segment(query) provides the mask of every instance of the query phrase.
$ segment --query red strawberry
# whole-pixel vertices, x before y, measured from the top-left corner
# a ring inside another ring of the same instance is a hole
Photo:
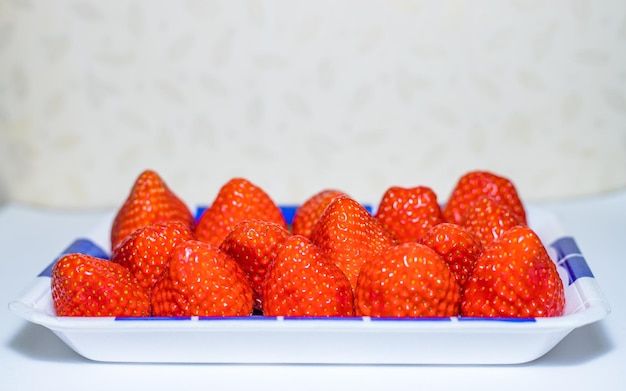
[[[197,224],[195,232],[197,239],[218,247],[224,239],[237,223],[249,219],[258,219],[278,224],[287,230],[287,225],[280,209],[263,189],[243,178],[233,178],[221,188],[212,204],[202,214]]]
[[[340,195],[344,195],[346,194],[338,190],[330,189],[326,189],[314,195],[308,199],[296,210],[292,223],[292,233],[308,237],[310,237],[312,229],[315,224],[326,208],[334,198]]]
[[[110,260],[128,268],[144,288],[150,291],[166,268],[173,250],[178,244],[194,239],[193,233],[186,223],[172,220],[153,224],[137,229],[113,250]]]
[[[168,188],[166,184],[156,172],[146,169],[136,180],[129,195],[115,217],[111,228],[111,248],[113,249],[123,240],[134,231],[139,228],[158,222],[173,220],[179,220],[193,228],[194,218],[190,210],[182,200]]]
[[[139,283],[129,270],[117,263],[83,254],[73,253],[61,257],[54,265],[51,276],[51,289],[54,306],[57,316],[103,317],[108,316],[141,317],[151,316],[149,294]]]
[[[252,289],[245,274],[236,261],[218,248],[203,242],[192,240],[179,245],[173,251],[168,267],[161,278],[155,285],[152,292],[151,300],[154,316],[246,316],[251,315],[253,308]]]
[[[462,288],[471,271],[476,260],[483,250],[483,247],[480,241],[464,228],[458,225],[450,223],[442,223],[430,228],[421,238],[419,242],[429,247],[442,256],[451,271],[455,276],[457,281]]]
[[[397,244],[397,240],[382,225],[379,220],[374,217],[358,202],[347,196],[340,196],[333,199],[313,228],[311,239],[329,259],[335,262],[348,278],[353,288],[355,287],[360,268],[367,260],[380,253],[390,246]]]
[[[493,198],[498,202],[511,210],[522,224],[527,224],[525,210],[514,184],[508,179],[486,171],[471,171],[461,177],[453,190],[449,199],[443,210],[444,220],[457,224],[461,224],[461,219],[473,202],[483,195],[487,195]]]
[[[443,258],[432,249],[424,245],[413,242],[393,246],[365,263],[360,273],[355,292],[355,304],[357,316],[387,317],[448,317],[458,315],[459,305],[460,289],[455,277],[448,268]]]
[[[465,215],[461,218],[461,225],[479,239],[483,246],[499,237],[507,230],[515,226],[522,224],[518,217],[505,206],[499,203],[494,199],[489,196],[482,196],[477,199],[466,211]]]
[[[241,267],[248,277],[253,289],[253,296],[255,303],[255,308],[262,309],[261,291],[263,282],[268,267],[275,257],[281,245],[291,234],[282,226],[275,223],[254,219],[248,219],[237,224],[220,245],[220,249],[232,257]]]
[[[263,287],[263,311],[266,316],[353,316],[354,312],[352,288],[346,276],[330,259],[326,258],[314,244],[306,237],[299,235],[293,235],[287,239],[278,251],[276,258],[269,268]]]
[[[534,231],[526,226],[518,226],[506,231],[503,235],[486,246],[482,254],[477,260],[470,276],[465,285],[461,300],[461,315],[469,317],[549,317],[562,315],[565,301],[563,284],[554,263],[550,258],[544,246]]]
[[[437,201],[437,197],[433,190],[424,186],[412,187],[414,188],[393,187],[389,188],[384,194],[375,215],[382,223],[384,227],[392,233],[401,243],[418,241],[421,236],[431,227],[442,222],[443,218],[441,208]]]

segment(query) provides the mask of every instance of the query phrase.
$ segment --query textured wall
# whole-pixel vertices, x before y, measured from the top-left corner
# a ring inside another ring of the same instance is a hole
[[[390,185],[430,185],[444,201],[459,175],[470,169],[485,168],[513,178],[525,199],[558,198],[596,193],[626,186],[626,1],[518,1],[327,1],[305,2],[286,0],[244,1],[174,1],[0,0],[0,198],[39,204],[72,207],[118,205],[141,170],[153,167],[190,204],[211,202],[219,187],[232,176],[244,176],[266,189],[279,202],[299,202],[322,188],[337,187],[361,200],[375,202]]]

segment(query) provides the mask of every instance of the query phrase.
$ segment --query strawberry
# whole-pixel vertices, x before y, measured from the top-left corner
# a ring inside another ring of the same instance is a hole
[[[281,245],[291,234],[282,226],[275,223],[254,219],[249,219],[238,223],[222,242],[219,248],[235,259],[246,274],[250,282],[253,289],[253,296],[256,309],[262,309],[262,302],[261,298],[262,284],[265,277],[268,266],[273,261],[276,254]]]
[[[171,220],[152,224],[138,229],[131,234],[113,250],[110,260],[128,268],[144,288],[150,291],[166,268],[173,250],[178,244],[194,239],[193,233],[187,224],[177,220]]]
[[[331,201],[313,228],[311,236],[312,242],[319,247],[323,254],[335,262],[340,269],[345,273],[354,289],[361,266],[369,259],[383,251],[388,247],[398,242],[382,225],[379,220],[374,217],[358,202],[347,196],[338,196]]]
[[[253,306],[252,289],[245,274],[236,261],[217,247],[195,240],[191,240],[177,246],[172,253],[168,267],[153,289],[151,299],[154,316],[247,316],[252,314]]]
[[[304,236],[310,238],[311,232],[313,227],[328,205],[334,198],[340,195],[344,195],[346,194],[338,190],[330,189],[325,189],[314,195],[308,199],[301,205],[297,209],[294,215],[292,223],[292,233]]]
[[[190,210],[182,200],[168,188],[166,184],[156,172],[147,169],[139,175],[122,207],[118,211],[114,219],[111,230],[111,248],[113,249],[123,240],[134,231],[139,228],[158,222],[173,220],[179,220],[193,228],[194,218]]]
[[[460,288],[455,277],[448,268],[443,258],[429,247],[415,242],[410,242],[390,247],[364,264],[359,275],[355,293],[355,307],[357,316],[388,317],[448,317],[458,315],[459,307]]]
[[[487,195],[492,197],[498,202],[511,210],[522,224],[527,224],[525,210],[514,184],[508,179],[490,172],[484,171],[470,171],[461,177],[457,183],[443,209],[443,214],[445,221],[460,224],[463,216],[471,204],[482,195]]]
[[[483,246],[502,235],[507,230],[522,223],[516,215],[507,207],[501,204],[493,198],[489,196],[481,196],[468,208],[461,220],[461,225],[479,239]]]
[[[275,223],[287,229],[287,224],[281,210],[264,190],[244,178],[232,178],[219,191],[213,203],[203,212],[198,221],[195,231],[197,239],[218,247],[224,239],[237,223],[249,219],[257,219]]]
[[[350,283],[344,273],[329,259],[324,256],[319,249],[306,237],[299,235],[293,235],[284,241],[268,271],[263,287],[263,311],[266,316],[308,316],[331,317],[354,316],[353,292]]]
[[[466,284],[461,299],[461,315],[469,317],[549,317],[562,315],[565,301],[563,284],[555,265],[539,238],[533,230],[525,226],[517,226],[506,231],[503,235],[486,246],[482,254],[477,260]]]
[[[441,223],[430,228],[421,238],[418,242],[429,247],[442,256],[448,267],[454,275],[462,288],[471,271],[476,260],[481,253],[483,249],[481,242],[473,235],[463,227],[452,223]]]
[[[431,227],[442,222],[443,218],[441,208],[437,201],[437,197],[433,190],[425,186],[421,186],[410,188],[406,188],[394,186],[388,189],[384,194],[375,215],[382,223],[385,228],[393,234],[401,243],[418,241],[421,236]]]
[[[118,264],[105,259],[97,258],[86,254],[72,253],[61,257],[54,265],[51,275],[51,289],[54,306],[57,316],[101,317],[109,316],[140,317],[151,316],[149,293],[143,288],[129,270]]]

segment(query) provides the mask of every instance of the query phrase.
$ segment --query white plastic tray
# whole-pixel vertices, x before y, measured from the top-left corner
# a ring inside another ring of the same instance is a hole
[[[525,319],[465,319],[457,317],[438,319],[377,319],[368,317],[323,319],[270,317],[224,318],[87,318],[57,317],[54,312],[50,289],[50,272],[52,264],[36,277],[20,297],[10,302],[9,307],[13,312],[31,322],[42,325],[51,330],[70,347],[86,358],[98,361],[121,362],[250,363],[403,364],[507,364],[528,362],[544,355],[574,329],[599,320],[610,314],[610,307],[573,238],[565,234],[554,216],[542,210],[528,207],[529,225],[538,233],[557,265],[564,282],[566,297],[565,315],[560,317]],[[82,252],[104,257],[112,216],[90,234],[74,242],[63,252]]]

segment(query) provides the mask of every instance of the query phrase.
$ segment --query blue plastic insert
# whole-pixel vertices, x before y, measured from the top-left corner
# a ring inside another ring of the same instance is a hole
[[[581,253],[575,241],[572,237],[561,237],[550,245],[556,251],[557,257],[557,264],[563,267],[567,270],[570,285],[579,278],[586,277],[595,277],[587,264],[585,259]]]
[[[59,259],[65,255],[73,253],[79,253],[93,256],[99,258],[105,259],[109,259],[109,254],[104,250],[92,241],[88,239],[79,238],[72,243],[52,262],[37,276],[41,277],[43,276],[47,277],[51,277],[51,273],[53,268],[55,264]]]

